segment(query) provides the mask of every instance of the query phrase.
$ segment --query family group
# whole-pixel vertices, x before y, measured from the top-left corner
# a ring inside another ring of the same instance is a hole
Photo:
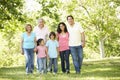
[[[71,54],[75,70],[75,73],[78,74],[81,72],[81,68],[83,60],[83,49],[85,45],[85,36],[84,31],[82,27],[79,23],[74,21],[74,17],[72,15],[68,15],[70,16],[67,16],[67,23],[61,22],[58,24],[56,32],[51,31],[51,32],[49,31],[47,25],[46,27],[45,22],[43,18],[38,19],[38,25],[33,28],[35,29],[32,29],[32,25],[30,24],[26,24],[25,28],[25,32],[22,34],[21,41],[21,53],[25,56],[26,68],[26,74],[30,74],[33,73],[34,67],[34,53],[36,53],[37,57],[36,63],[37,61],[37,66],[38,72],[42,74],[46,74],[49,71],[53,73],[53,74],[57,74],[58,70],[58,59],[60,55],[61,65],[61,69],[63,73],[70,73],[70,63],[69,58],[70,54]]]

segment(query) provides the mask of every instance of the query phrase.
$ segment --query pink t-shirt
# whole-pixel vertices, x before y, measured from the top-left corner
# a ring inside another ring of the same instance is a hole
[[[59,34],[57,35],[58,37],[59,47],[59,51],[64,51],[69,49],[69,34],[67,33],[64,35]]]
[[[37,57],[40,58],[46,57],[46,47],[44,46],[37,46],[36,48],[38,52],[38,53]]]

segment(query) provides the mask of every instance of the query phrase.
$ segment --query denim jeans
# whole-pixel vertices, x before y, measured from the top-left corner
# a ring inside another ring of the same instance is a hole
[[[38,62],[39,66],[38,64],[38,69],[40,73],[46,73],[47,72],[46,67],[46,57],[42,58],[37,58]]]
[[[54,73],[57,73],[58,69],[57,58],[50,58],[49,61],[49,68],[50,70],[54,70]],[[52,65],[54,68],[55,69],[52,69]]]
[[[69,50],[64,50],[66,51],[60,51],[61,64],[62,72],[65,72],[70,70],[69,60],[69,56],[70,52]]]
[[[26,61],[26,73],[32,73],[34,69],[34,49],[33,48],[31,49],[24,49],[24,53]]]
[[[80,72],[83,60],[83,49],[81,45],[79,46],[70,46],[71,56],[72,54],[73,63],[77,74],[78,73]]]

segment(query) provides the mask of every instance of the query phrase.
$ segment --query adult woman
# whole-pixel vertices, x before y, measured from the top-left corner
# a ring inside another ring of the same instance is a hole
[[[35,35],[32,31],[32,26],[29,24],[27,24],[25,28],[26,32],[25,31],[22,35],[21,44],[21,48],[23,49],[22,52],[23,50],[22,55],[23,53],[23,51],[25,56],[26,62],[26,74],[33,73],[34,65],[34,50],[36,39]]]
[[[57,34],[59,45],[60,56],[61,60],[61,64],[62,72],[64,73],[66,73],[64,72],[69,73],[69,69],[70,71],[69,66],[70,68],[69,63],[69,52],[70,54],[69,49],[69,44],[68,46],[69,40],[68,42],[69,36],[66,25],[64,22],[60,22],[58,25],[57,32],[59,34]]]

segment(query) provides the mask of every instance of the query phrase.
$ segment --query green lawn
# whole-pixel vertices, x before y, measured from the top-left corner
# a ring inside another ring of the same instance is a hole
[[[82,68],[82,70],[81,74],[75,74],[73,64],[71,64],[71,73],[69,74],[64,74],[61,72],[60,65],[59,66],[59,70],[57,75],[52,75],[54,74],[49,73],[45,75],[45,74],[42,75],[37,73],[35,69],[34,74],[27,75],[25,74],[25,70],[24,66],[12,67],[4,67],[0,68],[0,80],[120,80],[120,58],[113,58],[111,59],[95,60],[91,61],[87,60],[84,60]]]

